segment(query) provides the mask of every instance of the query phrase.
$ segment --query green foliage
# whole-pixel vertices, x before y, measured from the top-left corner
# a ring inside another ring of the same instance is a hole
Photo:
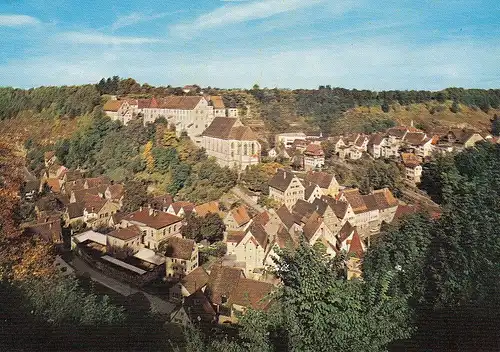
[[[0,88],[0,120],[15,118],[20,112],[30,110],[37,113],[48,112],[48,116],[67,116],[71,117],[80,116],[92,112],[94,108],[100,104],[100,96],[98,90],[92,85],[83,85],[81,86],[41,87],[28,90],[9,88]]]
[[[382,103],[381,108],[383,112],[388,113],[390,111],[390,107],[387,101],[384,100]]]
[[[400,194],[400,190],[402,189],[404,176],[403,172],[397,164],[391,161],[377,159],[364,162],[363,167],[355,169],[354,174],[361,192],[366,194],[374,190],[381,189],[387,187],[396,195]]]
[[[185,224],[181,228],[181,232],[184,237],[194,239],[197,243],[203,240],[207,240],[211,243],[222,240],[226,227],[218,214],[210,213],[202,217],[192,214],[187,217]]]
[[[455,100],[454,100],[450,108],[450,111],[454,113],[456,113],[460,112],[460,108],[458,102]]]
[[[202,203],[214,200],[218,200],[223,194],[236,185],[237,175],[235,171],[228,168],[219,166],[215,160],[211,158],[193,165],[192,171],[182,183],[185,186],[179,194],[180,197],[195,203]],[[177,177],[173,170],[173,178]],[[182,181],[180,177],[178,181]]]
[[[368,134],[378,132],[384,132],[388,129],[392,127],[396,126],[396,122],[394,120],[390,119],[373,119],[375,120],[370,120],[365,123],[362,127],[363,128],[362,132]]]
[[[500,119],[496,113],[491,121],[491,132],[493,136],[500,136]]]
[[[29,300],[31,309],[33,314],[50,323],[61,326],[68,323],[83,325],[109,325],[123,322],[125,317],[123,309],[110,304],[109,298],[106,296],[100,299],[94,294],[87,294],[78,284],[77,280],[70,278],[59,278],[48,280],[30,280],[22,284],[22,288]]]
[[[398,224],[389,228],[386,232],[382,233],[380,238],[368,250],[363,263],[363,276],[367,282],[376,281],[385,273],[393,270],[395,274],[391,283],[391,288],[390,292],[395,295],[408,295],[412,298],[413,308],[417,308],[416,304],[421,304],[423,301],[425,285],[424,269],[427,263],[428,250],[431,242],[431,235],[432,223],[426,214],[415,214],[402,219]]]
[[[136,180],[131,179],[125,182],[124,188],[124,192],[123,205],[122,210],[125,212],[130,212],[138,210],[141,206],[145,206],[149,203],[150,198],[147,192],[147,185],[143,182]]]

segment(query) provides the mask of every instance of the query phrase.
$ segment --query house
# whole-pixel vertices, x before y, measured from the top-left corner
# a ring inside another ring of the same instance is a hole
[[[297,201],[299,199],[304,199],[305,195],[305,188],[297,177],[291,172],[287,170],[282,169],[278,169],[277,172],[269,182],[269,197],[274,200],[280,203],[285,205],[288,209],[291,209]]]
[[[329,195],[335,197],[339,192],[340,186],[334,175],[325,172],[317,171],[309,171],[306,175],[304,179],[308,182],[318,185],[321,189],[322,193],[325,195]]]
[[[219,212],[219,203],[216,201],[212,201],[210,202],[204,203],[195,207],[194,212],[199,216],[203,217],[209,214],[209,213],[218,214]]]
[[[234,117],[232,118],[238,117],[238,112],[237,108],[233,106],[227,107],[225,105],[222,96],[208,96],[206,98],[209,103],[209,105],[213,107],[214,113],[214,117]]]
[[[422,168],[421,163],[419,159],[415,154],[409,153],[401,153],[402,162],[405,167],[405,178],[414,184],[417,184],[421,182]]]
[[[129,251],[132,253],[138,252],[141,248],[141,234],[139,228],[136,226],[132,226],[125,228],[119,228],[107,234],[107,252],[120,251]]]
[[[79,221],[85,222],[84,221],[84,212],[85,204],[81,203],[70,203],[66,208],[65,212],[63,214],[63,219],[64,221],[66,226],[70,226],[75,223]]]
[[[191,214],[196,206],[192,203],[187,201],[178,201],[170,204],[166,212],[183,218]]]
[[[105,191],[104,192],[104,197],[109,200],[120,205],[121,208],[123,200],[124,194],[124,186],[121,184],[113,184],[107,186]]]
[[[199,261],[198,247],[194,240],[177,237],[170,237],[165,240],[166,244],[166,249],[164,254],[166,259],[166,278],[175,278],[180,279],[198,267]]]
[[[106,115],[112,120],[119,120],[119,111],[122,104],[122,101],[118,100],[114,100],[113,99],[109,100],[104,104],[103,109]]]
[[[157,250],[160,242],[172,236],[179,236],[182,223],[182,218],[171,214],[153,209],[141,209],[125,216],[121,221],[119,227],[126,227],[134,225],[138,226],[142,234],[142,243],[146,249],[147,248]]]
[[[87,189],[92,188],[96,188],[100,186],[108,186],[111,184],[111,180],[106,176],[99,176],[101,177],[90,178],[86,178],[84,182],[84,186],[83,188]]]
[[[244,233],[232,233],[227,235],[227,255],[234,255],[236,262],[241,262],[245,263],[245,273],[247,277],[251,276],[255,269],[263,269],[266,256],[270,248],[270,240],[268,234],[265,229],[261,224],[252,223]]]
[[[214,118],[214,109],[203,96],[170,96],[160,99],[152,98],[149,106],[144,108],[142,113],[144,124],[152,123],[161,117],[164,117],[170,125],[174,125],[178,138],[184,131],[196,144],[201,145],[201,138],[199,137],[203,132],[212,122]]]
[[[321,145],[310,143],[306,148],[303,153],[304,157],[304,162],[303,167],[305,171],[309,171],[313,170],[320,169],[324,166],[325,161],[324,152],[321,147]]]
[[[267,310],[271,302],[270,295],[275,289],[274,285],[269,283],[240,277],[235,288],[230,293],[228,302],[231,307],[232,305],[232,321],[236,323],[238,314],[245,314],[246,309],[250,308],[254,310]]]
[[[69,192],[70,198],[70,203],[81,202],[83,202],[86,197],[93,196],[101,198],[103,198],[104,194],[98,187],[94,187],[96,188],[82,189],[77,189],[71,190],[70,194]]]
[[[168,209],[173,202],[173,197],[169,194],[164,194],[166,195],[157,196],[151,199],[150,204],[149,204],[151,208],[162,211],[167,212]]]
[[[95,195],[87,195],[83,200],[84,207],[83,214],[83,220],[87,225],[92,227],[97,228],[101,226],[106,226],[109,222],[110,217],[120,209],[119,205]]]
[[[210,270],[208,282],[205,291],[206,296],[212,304],[218,317],[218,322],[221,323],[225,321],[231,321],[232,310],[228,302],[230,294],[236,287],[240,278],[245,277],[244,273],[242,269],[225,266],[220,263],[215,263]]]
[[[183,304],[171,313],[171,322],[186,326],[193,324],[212,324],[216,319],[216,313],[208,299],[202,291],[200,290],[185,298]]]
[[[294,233],[298,231],[301,231],[301,228],[300,223],[296,223],[294,215],[293,215],[285,205],[282,205],[276,212],[276,213],[280,220],[282,224],[287,230],[290,233]]]
[[[61,193],[61,181],[57,178],[47,178],[41,186],[41,191],[42,191],[44,186],[48,188],[52,193]]]
[[[317,184],[311,183],[304,181],[305,190],[304,191],[304,197],[307,202],[311,203],[316,199],[320,198],[323,194],[322,190],[321,189]]]
[[[48,151],[44,153],[44,161],[45,167],[49,167],[54,164],[57,159],[57,158],[55,155],[55,151]]]
[[[367,206],[363,197],[357,188],[352,189],[347,189],[341,192],[339,199],[348,203],[351,207],[355,215],[351,222],[355,226],[360,230],[364,230],[369,224],[370,216],[370,211]]]
[[[325,223],[323,218],[315,211],[306,221],[303,227],[303,232],[304,236],[310,245],[313,246],[316,242],[321,241],[325,244],[327,254],[334,256],[334,249],[336,245],[336,239],[334,234]]]
[[[56,217],[44,219],[38,223],[30,224],[23,226],[23,234],[30,236],[36,237],[43,240],[47,242],[59,244],[63,242],[61,222],[60,218],[57,215]]]
[[[398,200],[394,196],[391,191],[387,188],[376,190],[372,192],[372,193],[375,198],[379,212],[380,221],[388,223],[392,222],[393,219],[399,204]]]
[[[334,150],[335,154],[338,154],[341,147],[343,147],[347,145],[344,141],[343,138],[343,136],[331,136],[333,137],[328,137],[328,141],[334,146]]]
[[[209,275],[202,266],[198,266],[182,278],[174,285],[169,289],[169,294],[170,300],[175,301],[181,301],[190,296],[194,294],[198,291],[204,292],[206,286],[208,282]]]
[[[372,134],[367,145],[367,152],[375,158],[380,158],[382,155],[382,146],[384,143],[384,136],[380,133],[375,133],[373,134]]]
[[[261,153],[261,146],[257,139],[257,137],[250,127],[244,126],[238,118],[216,117],[201,135],[202,139],[201,146],[205,149],[208,156],[214,157],[219,165],[240,170],[245,170],[247,166],[259,164]]]
[[[340,201],[328,196],[324,196],[320,199],[315,199],[312,204],[312,208],[311,210],[315,211],[322,216],[323,220],[332,233],[336,234],[346,221],[355,217],[351,207],[347,202]]]
[[[300,132],[296,133],[292,132],[293,133],[285,133],[277,134],[275,137],[275,142],[276,146],[283,146],[287,148],[291,147],[293,143],[297,140],[299,140],[306,141],[306,137],[305,133]]]
[[[219,263],[213,265],[210,272],[209,279],[205,293],[207,297],[215,309],[219,323],[230,322],[237,323],[237,314],[243,314],[248,307],[257,310],[265,310],[269,307],[270,301],[269,296],[275,288],[274,285],[264,282],[253,280],[246,278],[242,270],[235,268],[224,266]]]
[[[251,219],[245,206],[241,205],[231,210],[230,210],[223,220],[227,230],[242,230],[246,229],[249,224]]]

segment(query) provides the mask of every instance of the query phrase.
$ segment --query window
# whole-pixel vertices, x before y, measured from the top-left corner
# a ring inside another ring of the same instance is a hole
[[[246,156],[248,153],[248,149],[247,144],[244,144],[244,155]]]

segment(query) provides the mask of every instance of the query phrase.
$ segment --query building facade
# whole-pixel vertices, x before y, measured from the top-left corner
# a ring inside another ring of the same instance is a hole
[[[215,157],[219,165],[239,170],[243,170],[248,166],[259,164],[261,153],[261,146],[257,139],[257,137],[250,127],[244,126],[239,119],[226,117],[216,117],[203,133],[202,136],[201,146],[206,150],[208,156]]]

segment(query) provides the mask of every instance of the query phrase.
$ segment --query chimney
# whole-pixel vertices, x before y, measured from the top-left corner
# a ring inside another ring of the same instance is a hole
[[[222,294],[221,297],[221,303],[223,304],[227,303],[227,296],[224,294]]]
[[[149,211],[149,216],[151,216],[156,215],[154,213],[154,209],[153,209],[150,207],[149,206],[149,210],[148,213]]]
[[[143,211],[143,207],[141,205],[139,210],[142,212]]]

